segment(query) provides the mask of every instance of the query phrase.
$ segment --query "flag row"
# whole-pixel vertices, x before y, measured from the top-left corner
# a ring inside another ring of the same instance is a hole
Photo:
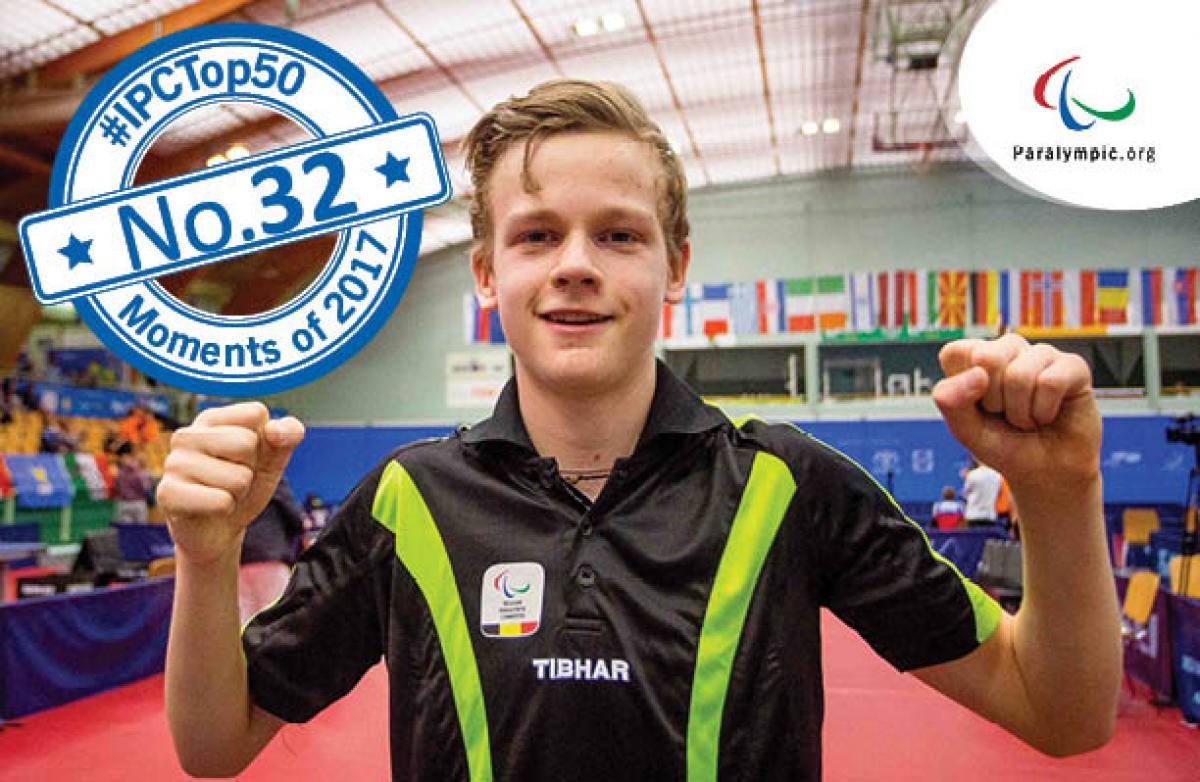
[[[975,327],[988,330],[1015,329],[1105,332],[1109,327],[1195,326],[1200,323],[1199,268],[1165,267],[1157,268],[1096,270],[1012,270],[988,271],[920,270],[851,273],[790,279],[765,279],[747,282],[688,285],[680,304],[664,304],[659,338],[667,340],[753,334],[814,333],[913,332],[959,330]],[[503,344],[504,336],[495,310],[480,308],[472,293],[463,298],[466,341],[473,344]]]

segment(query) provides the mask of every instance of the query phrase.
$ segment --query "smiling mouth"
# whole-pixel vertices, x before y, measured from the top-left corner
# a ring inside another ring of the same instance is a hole
[[[551,312],[540,315],[543,320],[557,325],[578,326],[594,325],[612,320],[611,316],[590,313],[572,312]]]

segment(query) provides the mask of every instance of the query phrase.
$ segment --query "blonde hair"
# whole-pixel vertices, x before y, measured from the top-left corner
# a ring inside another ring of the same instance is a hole
[[[623,133],[650,146],[661,164],[658,210],[670,260],[676,262],[689,235],[689,224],[686,216],[687,184],[682,166],[662,131],[651,119],[637,98],[627,89],[614,83],[559,79],[545,82],[535,87],[524,97],[514,97],[495,106],[478,121],[464,140],[463,145],[474,191],[470,204],[470,217],[473,237],[486,262],[490,263],[492,220],[489,199],[491,174],[499,158],[514,144],[525,143],[521,179],[525,188],[532,192],[539,189],[530,172],[530,164],[537,145],[549,137],[563,132],[612,131]]]

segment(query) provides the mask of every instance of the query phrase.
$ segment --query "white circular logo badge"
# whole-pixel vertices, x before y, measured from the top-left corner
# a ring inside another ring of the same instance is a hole
[[[42,302],[71,300],[92,330],[120,356],[149,375],[190,391],[254,397],[302,385],[330,371],[362,347],[391,315],[411,276],[420,243],[421,208],[448,200],[450,188],[433,121],[423,114],[398,119],[386,97],[356,66],[324,45],[290,31],[254,25],[211,25],[165,37],[127,58],[89,93],[66,132],[53,170],[49,210],[23,219],[20,231],[35,293]],[[248,316],[214,315],[184,304],[166,292],[154,277],[333,231],[339,235],[331,256],[316,280],[294,298],[269,312]],[[315,140],[152,184],[131,187],[139,164],[155,138],[200,106],[243,101],[269,107],[301,125]]]
[[[976,17],[963,51],[958,76],[961,104],[973,139],[968,151],[986,168],[1009,183],[1049,200],[1098,209],[1143,210],[1176,204],[1200,197],[1200,149],[1191,136],[1200,116],[1200,104],[1190,98],[1191,72],[1186,53],[1195,47],[1191,39],[1200,24],[1200,6],[1175,0],[1150,0],[1135,4],[1113,0],[1056,0],[1050,4],[1020,0],[998,0]]]

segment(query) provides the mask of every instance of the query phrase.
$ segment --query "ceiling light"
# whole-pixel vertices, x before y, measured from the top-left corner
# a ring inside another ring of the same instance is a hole
[[[826,118],[822,124],[822,131],[827,134],[837,133],[841,127],[840,121],[835,118]]]
[[[621,13],[617,12],[609,12],[601,15],[600,22],[604,30],[608,32],[616,32],[625,29],[626,25],[626,21]]]
[[[205,167],[212,167],[223,163],[228,162],[228,158],[223,154],[215,154],[207,159],[205,162]]]
[[[819,131],[818,123],[811,121],[802,124],[800,131],[803,135],[809,136],[817,134]]]
[[[598,34],[600,30],[599,22],[594,18],[580,18],[574,23],[573,27],[576,34],[582,37],[589,37]]]
[[[247,147],[241,144],[232,144],[225,153],[226,160],[236,160],[248,157],[250,153]]]

